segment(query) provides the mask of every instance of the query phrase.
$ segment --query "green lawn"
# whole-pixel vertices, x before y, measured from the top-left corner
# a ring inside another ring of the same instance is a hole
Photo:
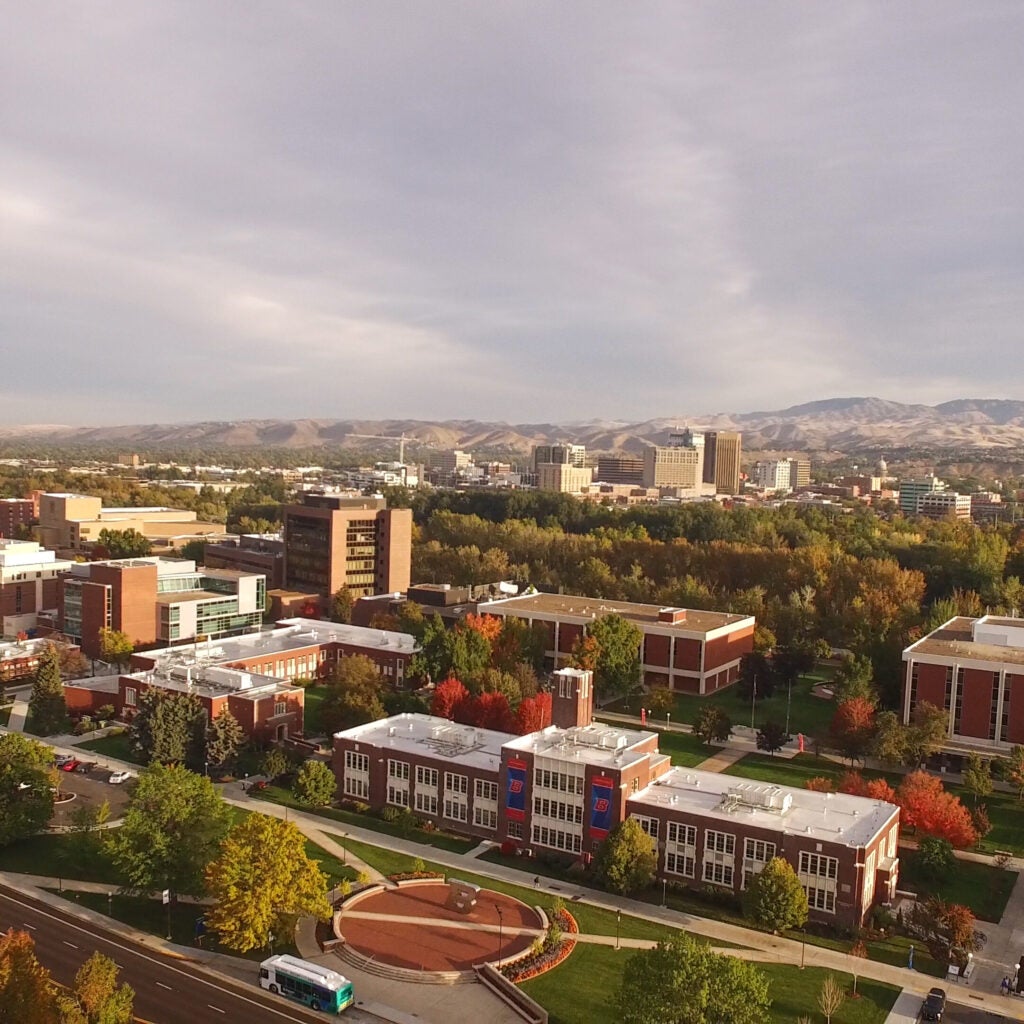
[[[113,894],[112,899],[101,893],[75,893],[65,890],[63,894],[65,899],[106,915],[110,914],[116,920],[147,933],[166,939],[168,935],[168,909],[159,898],[132,897]],[[190,903],[179,903],[170,905],[170,934],[174,943],[185,946],[194,946],[196,922],[203,912],[203,907]],[[205,948],[259,962],[269,955],[268,947],[261,947],[244,954],[220,945],[212,935],[208,934],[204,940]],[[275,938],[273,952],[298,955],[291,936]]]
[[[824,666],[801,678],[792,688],[792,697],[789,703],[790,730],[793,735],[801,732],[806,736],[822,736],[826,734],[835,710],[834,701],[813,696],[811,691],[814,686],[831,678],[834,670]],[[683,694],[675,694],[675,708],[671,715],[672,722],[679,724],[691,724],[701,708],[709,704],[721,707],[734,724],[751,725],[751,708],[749,700],[741,700],[734,685],[724,690],[706,697]],[[785,725],[787,716],[787,691],[781,687],[772,698],[758,701],[754,710],[754,722],[755,728],[771,720]],[[609,711],[639,714],[642,697],[614,702],[605,708]],[[648,716],[650,726],[662,725],[662,719]]]
[[[798,754],[791,758],[773,757],[769,755],[752,753],[746,755],[734,764],[724,769],[723,774],[748,778],[755,780],[800,788],[804,788],[807,781],[818,776],[829,778],[836,782],[849,770],[849,766],[811,753]],[[902,781],[903,776],[899,773],[864,770],[860,773],[866,778],[885,777],[894,788]]]
[[[321,734],[322,729],[320,713],[321,706],[327,692],[327,687],[323,685],[313,685],[305,688],[304,702],[303,731],[306,736],[316,736]]]
[[[662,754],[667,754],[671,756],[672,764],[685,767],[695,767],[705,760],[713,756],[723,748],[716,746],[707,746],[699,739],[691,733],[671,732],[661,730],[659,734],[659,749]]]
[[[6,727],[9,721],[11,710],[11,705],[0,707],[0,726]]]
[[[993,853],[1004,851],[1012,853],[1019,857],[1024,855],[1024,805],[1014,793],[994,792],[978,802],[986,806],[992,828],[989,834],[983,838],[978,848],[982,852]],[[959,797],[968,808],[974,806],[974,798],[960,786],[948,786],[949,790]]]
[[[364,814],[333,808],[310,808],[298,802],[289,790],[279,786],[268,786],[265,790],[253,793],[254,796],[325,818],[342,825],[350,825],[375,831],[398,838],[407,839],[454,853],[463,854],[474,848],[478,842],[440,832],[428,832],[417,829],[408,832],[371,814]]]
[[[131,747],[128,731],[124,730],[78,744],[78,748],[106,755],[113,758],[139,765],[144,765],[144,763]]]
[[[947,901],[969,906],[977,918],[984,921],[997,922],[1001,919],[1011,892],[1017,880],[1017,872],[1005,871],[990,865],[958,860],[955,871],[935,885],[917,870],[915,854],[909,850],[901,859],[900,887],[919,893],[938,896]]]
[[[77,853],[73,837],[68,834],[42,834],[18,841],[8,846],[0,847],[0,870],[58,878],[73,879],[119,885],[118,877],[107,858],[100,856],[83,860]]]
[[[580,944],[561,966],[537,978],[523,983],[519,986],[548,1010],[552,1024],[614,1024],[618,1019],[616,1000],[626,966],[634,951]],[[815,1021],[822,1019],[817,1007],[817,996],[827,972],[821,969],[802,970],[790,965],[758,964],[759,968],[770,977],[773,1002],[771,1015],[766,1024],[792,1024],[803,1014]],[[883,1024],[899,993],[897,988],[861,978],[858,985],[860,996],[857,1000],[847,999],[832,1019],[833,1024]],[[837,974],[849,990],[852,986],[852,975]]]

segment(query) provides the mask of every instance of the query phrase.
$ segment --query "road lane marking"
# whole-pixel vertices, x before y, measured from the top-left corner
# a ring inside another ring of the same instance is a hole
[[[155,981],[158,986],[167,990],[172,990],[170,986],[163,983],[159,981]]]
[[[187,980],[216,990],[221,993],[225,991],[224,982],[234,980],[215,973],[216,981],[203,976],[199,973],[190,973],[127,945],[123,937],[111,932],[112,938],[97,934],[80,925],[16,898],[7,892],[0,892],[0,900],[5,900],[31,912],[54,922],[64,928],[69,928],[88,936],[91,940],[124,950],[136,958],[181,976]],[[271,1015],[290,1021],[308,1021],[313,1018],[305,1015],[299,1016],[279,1010],[269,1003],[259,1001],[244,994],[243,990],[232,987],[230,991],[234,999],[244,1001]]]
[[[63,944],[75,949],[79,949],[79,946],[66,940],[62,940]]]
[[[36,930],[35,926],[27,923],[23,923],[23,927],[30,930]]]
[[[207,1004],[209,1008],[214,1010],[222,1014],[227,1012],[211,1004]]]

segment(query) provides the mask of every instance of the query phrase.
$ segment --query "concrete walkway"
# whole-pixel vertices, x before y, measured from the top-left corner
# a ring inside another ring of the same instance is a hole
[[[720,773],[747,755],[740,751],[733,749],[723,749],[700,763],[695,767],[700,770]]]
[[[6,730],[13,733],[19,733],[24,732],[25,724],[27,717],[29,708],[28,701],[22,698],[16,698],[11,706],[11,710]]]
[[[855,966],[845,953],[685,913],[550,878],[541,878],[540,890],[549,895],[559,895],[568,902],[581,901],[613,911],[619,909],[634,916],[682,929],[709,939],[714,946],[716,940],[750,948],[752,953],[729,949],[729,953],[769,962],[801,964],[851,973],[854,965],[861,977],[872,978],[915,993],[920,999],[935,982],[932,977],[876,961],[858,960]],[[354,840],[434,862],[456,871],[464,870],[532,889],[533,877],[528,872],[497,863],[478,860],[408,840],[381,834],[369,829],[346,825],[344,830]],[[1024,1005],[1007,1010],[1007,1001],[997,990],[984,991],[976,984],[969,986],[948,986],[950,1001],[998,1012],[1024,1022]],[[227,796],[228,801],[238,806],[283,818],[286,808],[245,794]],[[312,819],[313,828],[324,827],[324,820],[290,809],[290,820]]]

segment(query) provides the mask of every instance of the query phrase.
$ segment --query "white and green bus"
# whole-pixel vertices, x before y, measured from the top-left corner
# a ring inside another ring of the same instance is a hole
[[[260,963],[259,982],[263,988],[309,1006],[314,1010],[339,1014],[354,1001],[353,988],[351,981],[339,973],[318,964],[287,955],[275,955]]]

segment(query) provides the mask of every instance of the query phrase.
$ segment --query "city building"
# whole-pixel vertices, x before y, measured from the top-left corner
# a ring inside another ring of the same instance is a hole
[[[62,633],[74,640],[88,657],[100,658],[99,632],[105,627],[124,632],[138,648],[159,643],[180,643],[204,637],[216,637],[259,629],[266,602],[266,580],[262,574],[213,569],[197,569],[194,562],[153,557],[74,564],[62,575],[57,595],[57,626]]]
[[[645,448],[642,481],[643,486],[651,488],[681,488],[696,494],[703,493],[703,447],[667,446],[652,446]]]
[[[352,609],[351,620],[354,625],[370,626],[377,615],[398,615],[407,601],[419,605],[425,616],[438,615],[449,626],[463,619],[467,614],[476,612],[479,602],[518,593],[518,585],[505,582],[487,584],[461,586],[427,583],[410,586],[405,594],[398,593],[366,596],[357,600]]]
[[[20,532],[29,528],[35,519],[35,504],[31,499],[11,498],[1,498],[0,503],[0,538],[13,539],[18,537]]]
[[[732,431],[704,431],[704,450],[703,481],[708,484],[714,484],[715,493],[733,495],[739,494],[740,482],[742,447],[741,433]]]
[[[534,469],[539,472],[539,466],[547,464],[567,464],[581,469],[586,466],[586,445],[573,444],[566,442],[552,445],[538,445],[533,448],[533,461]]]
[[[189,540],[224,534],[224,524],[199,522],[195,512],[164,507],[103,507],[101,498],[69,493],[44,493],[40,500],[37,537],[45,546],[60,552],[88,552],[97,543],[102,530],[137,531],[157,546],[169,548],[177,547]]]
[[[39,613],[56,609],[58,605],[59,576],[74,564],[69,561],[57,559],[55,552],[44,549],[38,542],[7,539],[0,539],[0,636],[12,638],[23,632],[30,632],[36,628]]]
[[[432,482],[442,486],[454,485],[460,474],[470,466],[473,462],[472,454],[461,450],[450,450],[438,452],[429,452],[428,461]]]
[[[751,616],[702,610],[691,610],[567,595],[533,593],[478,603],[478,614],[519,618],[531,624],[542,623],[548,634],[547,657],[555,669],[567,663],[575,645],[594,621],[609,614],[619,615],[637,626],[642,633],[641,664],[644,683],[650,687],[667,687],[676,691],[705,695],[734,683],[739,676],[741,657],[753,650],[755,619]]]
[[[538,490],[578,494],[590,485],[593,479],[593,470],[589,468],[580,468],[568,462],[560,463],[538,463],[536,467],[537,485]]]
[[[627,456],[600,456],[598,459],[597,480],[604,483],[640,486],[643,482],[644,464],[643,458]]]
[[[522,736],[469,727],[426,715],[402,714],[335,734],[333,764],[340,794],[380,810],[387,806],[405,809],[444,828],[515,847],[530,855],[563,855],[568,860],[588,862],[614,827],[633,816],[656,844],[658,877],[666,883],[739,893],[773,856],[782,856],[795,868],[807,893],[812,919],[854,927],[861,925],[874,905],[892,900],[898,878],[899,808],[881,801],[743,781],[725,775],[671,767],[671,758],[658,750],[658,733],[592,723],[592,673],[565,669],[552,678],[553,726]]]
[[[918,515],[920,500],[923,496],[942,492],[946,490],[947,484],[933,474],[925,478],[901,480],[899,486],[899,510],[905,515]]]
[[[208,568],[234,569],[238,571],[262,573],[266,578],[268,590],[276,590],[284,587],[284,543],[281,534],[248,534],[205,544],[203,563]]]
[[[344,586],[357,595],[404,591],[409,587],[411,566],[412,513],[410,509],[388,509],[383,498],[352,498],[323,494],[305,494],[302,504],[285,506],[283,513],[284,563],[283,567],[284,587],[325,601]]]
[[[792,489],[801,488],[809,486],[811,465],[810,460],[802,458],[789,458],[790,466],[790,482]]]
[[[902,697],[902,718],[908,724],[919,702],[927,702],[945,711],[947,715],[946,751],[962,753],[977,751],[1005,754],[1013,745],[1024,744],[1024,619],[986,615],[979,618],[955,617],[903,651],[905,668]]]
[[[792,488],[792,466],[789,458],[779,460],[759,460],[755,466],[754,481],[757,488],[767,491],[788,493]]]
[[[946,490],[921,494],[917,500],[917,514],[934,519],[944,519],[950,517],[967,520],[971,519],[972,505],[971,495]]]
[[[38,666],[40,657],[44,650],[53,643],[57,643],[59,649],[73,651],[78,649],[61,639],[37,638],[21,640],[13,642],[0,642],[0,691],[6,685],[32,679]]]

